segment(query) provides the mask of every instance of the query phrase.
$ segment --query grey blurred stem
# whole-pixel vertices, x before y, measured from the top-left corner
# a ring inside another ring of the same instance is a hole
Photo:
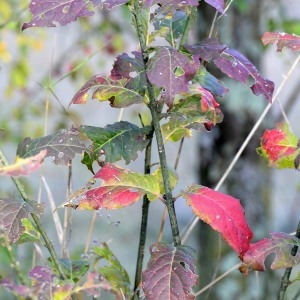
[[[31,216],[35,224],[43,239],[44,240],[45,246],[48,250],[51,257],[53,263],[61,278],[67,281],[67,277],[62,269],[60,264],[59,263],[57,255],[54,249],[53,245],[47,235],[38,217],[33,213],[31,213]],[[19,180],[17,178],[11,177],[19,192],[22,198],[26,203],[27,201],[27,196],[23,186]],[[9,165],[4,155],[0,149],[0,159],[4,166],[5,166]],[[76,295],[71,295],[72,300],[78,300],[78,299]]]

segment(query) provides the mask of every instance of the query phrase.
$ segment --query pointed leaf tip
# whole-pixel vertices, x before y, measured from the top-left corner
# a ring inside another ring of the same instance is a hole
[[[213,190],[203,186],[190,186],[186,191],[182,192],[182,196],[186,199],[188,205],[191,206],[195,214],[203,221],[209,224],[212,228],[221,233],[225,241],[241,256],[247,251],[250,241],[253,236],[253,234],[245,218],[244,212],[239,200],[225,194]]]

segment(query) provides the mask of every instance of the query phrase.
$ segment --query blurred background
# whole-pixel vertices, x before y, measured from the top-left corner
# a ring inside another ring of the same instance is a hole
[[[28,10],[29,1],[19,0],[0,0],[0,146],[9,162],[13,162],[18,143],[27,136],[34,138],[53,133],[60,129],[82,124],[103,127],[117,121],[120,116],[120,110],[111,108],[108,103],[90,101],[85,105],[68,106],[72,98],[82,85],[94,74],[109,75],[115,57],[124,52],[128,53],[139,48],[129,13],[126,8],[118,7],[110,11],[99,9],[92,18],[85,18],[64,27],[52,28],[37,28],[21,31],[22,24],[29,21],[31,16]],[[245,209],[247,221],[254,232],[254,241],[269,236],[269,232],[280,231],[291,233],[295,231],[299,220],[299,200],[298,172],[293,170],[278,170],[269,168],[266,162],[255,153],[265,128],[273,128],[276,123],[283,120],[280,105],[284,106],[291,128],[300,137],[299,120],[299,90],[300,67],[298,66],[279,96],[280,104],[276,102],[220,190],[240,199]],[[217,99],[224,114],[224,121],[209,132],[194,132],[193,138],[185,140],[178,168],[179,181],[174,194],[188,185],[198,183],[211,187],[215,186],[267,104],[265,100],[252,94],[249,85],[243,85],[225,77],[209,65],[208,69],[229,88],[229,93],[223,99]],[[284,0],[240,0],[233,1],[225,16],[221,20],[218,34],[220,42],[242,53],[257,66],[263,76],[275,82],[275,88],[279,86],[288,70],[298,54],[286,49],[278,53],[275,46],[263,47],[260,38],[265,31],[282,31],[300,35],[300,0]],[[89,247],[108,241],[112,250],[127,270],[133,282],[135,269],[141,212],[141,201],[131,206],[115,211],[98,211],[96,217],[96,222]],[[210,289],[196,299],[276,299],[283,270],[268,271],[264,273],[252,273],[246,278],[236,270]],[[225,272],[239,262],[234,252],[205,224],[200,221],[186,242],[199,252],[199,286],[195,290],[203,288],[215,277]],[[42,221],[56,248],[60,252],[48,198],[53,198],[57,206],[67,200],[68,167],[57,167],[47,158],[42,170],[22,179],[31,198],[45,203],[45,212]],[[94,212],[68,211],[68,248],[71,258],[78,259],[85,251],[85,241]],[[190,36],[190,42],[196,42],[208,36],[215,10],[201,1],[196,22]],[[164,205],[157,201],[151,204],[149,222],[147,247],[157,240]],[[85,185],[92,175],[80,162],[81,158],[77,157],[72,164],[72,186],[75,190]],[[178,199],[176,206],[180,228],[183,232],[193,215],[182,199]],[[33,245],[25,244],[15,249],[22,262],[22,270],[31,270]],[[19,196],[10,178],[1,177],[0,182],[0,197]],[[123,111],[122,119],[139,124],[138,112],[143,108],[137,105]],[[0,247],[0,268],[2,277],[13,277],[4,250]],[[170,165],[174,165],[180,144],[169,143],[166,148]],[[138,159],[127,167],[143,173],[143,152]],[[299,285],[295,284],[288,289],[287,299],[297,299]],[[163,241],[172,243],[168,221],[164,230]],[[44,257],[37,257],[38,263],[45,265],[48,253],[43,251]],[[4,299],[10,299],[10,295],[0,289]],[[47,193],[42,175],[52,194]],[[66,215],[63,209],[59,209],[61,219]],[[146,253],[145,263],[150,256]],[[297,273],[297,267],[291,277]]]

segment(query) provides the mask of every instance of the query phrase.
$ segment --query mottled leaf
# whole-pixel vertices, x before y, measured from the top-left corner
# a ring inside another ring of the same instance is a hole
[[[247,80],[250,76],[254,81],[254,82],[250,88],[255,95],[263,95],[271,103],[274,90],[274,83],[266,79],[264,79],[255,66],[243,55],[236,50],[235,49],[231,49],[224,45],[220,45],[217,39],[206,39],[200,43],[193,45],[185,45],[185,48],[191,53],[198,56],[202,59],[208,61],[213,60],[216,66],[223,72],[230,77],[247,84]]]
[[[78,205],[74,206],[80,209],[97,210],[101,208],[116,209],[132,204],[140,199],[143,195],[147,194],[149,200],[152,201],[160,197],[160,176],[146,175],[130,171],[107,163],[103,168],[100,169],[84,188],[80,189],[71,196],[67,204],[64,205],[73,206],[74,201],[79,200]],[[100,186],[96,185],[99,179],[103,180]]]
[[[159,242],[151,245],[150,250],[151,257],[148,263],[147,268],[143,273],[142,280],[142,286],[147,300],[156,300],[167,299],[178,300],[182,299],[189,300],[195,299],[195,297],[192,293],[192,287],[197,285],[198,277],[195,272],[197,259],[195,251],[191,248],[186,246],[182,246],[175,247],[162,242]]]
[[[215,8],[221,13],[225,12],[224,11],[224,0],[203,0],[207,3]]]
[[[95,256],[96,261],[100,260],[104,260],[108,265],[103,266],[98,269],[99,274],[107,280],[110,285],[110,287],[114,292],[114,293],[122,295],[129,299],[132,295],[130,280],[128,274],[124,268],[116,257],[109,248],[107,244],[103,243],[101,247],[94,247],[93,252]]]
[[[271,103],[274,90],[274,84],[271,80],[264,79],[255,66],[243,55],[234,49],[228,49],[224,50],[220,57],[216,58],[214,62],[219,69],[230,77],[235,79],[241,82],[246,83],[249,76],[256,81],[250,87],[254,95],[263,95]]]
[[[41,150],[39,153],[33,156],[28,157],[24,159],[17,156],[16,160],[14,164],[1,167],[0,168],[0,175],[16,177],[21,176],[26,176],[35,171],[41,166],[41,164],[47,153],[47,150]]]
[[[200,42],[193,45],[189,45],[187,44],[183,46],[191,53],[198,56],[203,60],[208,61],[210,61],[220,56],[220,55],[227,47],[228,46],[219,44],[218,40],[214,38],[209,38],[205,39]]]
[[[91,169],[92,162],[98,160],[101,155],[105,156],[102,161],[112,163],[124,159],[127,164],[136,159],[138,155],[138,151],[142,151],[146,147],[149,142],[147,135],[150,131],[150,127],[145,127],[141,128],[129,122],[121,121],[102,128],[90,126],[81,126],[80,131],[85,134],[93,143],[93,154],[85,156],[84,163]]]
[[[24,218],[22,220],[21,218],[21,223],[24,228],[24,230],[21,235],[17,242],[19,244],[27,242],[34,243],[39,243],[41,240],[40,232],[37,229],[30,220],[31,219]]]
[[[28,200],[27,202],[21,200],[9,198],[0,198],[0,224],[1,230],[3,230],[8,238],[8,243],[15,243],[19,239],[20,235],[24,232],[25,228],[22,223],[22,218],[28,218],[29,214],[33,213],[39,216],[43,213],[43,209],[44,209],[43,205],[37,203],[37,202]]]
[[[274,166],[279,169],[286,168],[294,168],[298,169],[299,167],[298,157],[300,153],[299,141],[297,137],[289,130],[289,126],[285,123],[278,123],[275,129],[267,130],[264,133],[261,139],[261,146],[256,151],[268,161],[270,166]]]
[[[194,77],[198,68],[198,64],[194,61],[189,61],[185,55],[181,54],[176,50],[172,48],[168,47],[158,47],[156,52],[154,56],[150,59],[147,72],[147,75],[151,83],[160,88],[162,88],[162,92],[161,96],[163,101],[170,107],[172,107],[175,95],[188,91],[188,84],[190,80]]]
[[[282,32],[265,32],[262,37],[262,41],[264,45],[271,44],[277,44],[277,51],[280,52],[282,51],[283,47],[286,47],[294,51],[300,50],[300,36],[298,36],[294,34],[289,34]]]
[[[179,140],[184,137],[192,137],[192,129],[197,130],[203,129],[205,124],[210,123],[214,125],[222,121],[223,116],[220,110],[216,107],[208,107],[207,102],[201,96],[199,92],[199,95],[187,98],[182,100],[174,106],[171,112],[165,115],[169,118],[168,122],[162,125],[162,132],[165,139],[175,142]]]
[[[35,283],[46,283],[51,284],[53,275],[52,276],[51,271],[48,267],[42,266],[36,266],[29,272],[28,276],[29,278],[35,281]]]
[[[111,79],[116,80],[124,79],[124,78],[128,80],[125,85],[126,88],[130,90],[137,91],[141,94],[145,94],[145,89],[147,82],[147,78],[146,78],[144,62],[141,53],[134,51],[131,56],[125,53],[117,57],[114,63],[113,68],[111,71]]]
[[[213,190],[203,186],[190,186],[186,191],[182,192],[182,196],[186,199],[188,205],[191,206],[195,214],[203,221],[207,223],[215,230],[221,233],[225,241],[237,252],[240,257],[242,257],[249,247],[249,243],[253,235],[253,234],[246,221],[244,214],[244,212],[239,200],[225,194]]]
[[[86,104],[88,98],[95,99],[101,101],[110,101],[110,106],[117,108],[122,108],[127,107],[133,104],[136,104],[144,102],[144,98],[136,91],[127,88],[126,85],[129,80],[115,80],[97,75],[95,75],[87,82],[84,85],[76,94],[73,98],[70,104]],[[92,95],[89,94],[92,93]]]
[[[91,1],[94,5],[94,7],[99,7],[97,6],[103,7],[109,9],[111,9],[117,6],[119,6],[125,4],[129,2],[129,0],[91,0]]]
[[[69,130],[63,129],[54,134],[34,139],[29,138],[25,138],[18,146],[17,153],[18,156],[24,158],[30,157],[39,153],[44,150],[48,151],[47,152],[45,157],[54,157],[53,162],[59,165],[68,165],[70,161],[75,157],[75,154],[81,154],[85,151],[89,152],[90,141],[82,134],[75,127]]]
[[[159,4],[162,11],[171,10],[175,11],[176,10],[180,9],[184,9],[189,6],[197,6],[199,5],[199,1],[195,0],[171,0],[145,0],[145,5],[150,6],[154,5],[155,4]]]
[[[32,19],[29,23],[24,23],[22,27],[22,31],[30,27],[53,27],[65,25],[72,22],[77,20],[80,17],[85,17],[93,15],[93,12],[89,10],[88,3],[89,5],[89,1],[83,0],[55,0],[51,1],[47,0],[31,0],[29,8],[32,14]]]
[[[275,252],[275,256],[271,265],[271,269],[288,268],[292,267],[300,263],[300,253],[297,253],[295,257],[291,255],[291,250],[293,246],[300,246],[300,239],[290,235],[283,233],[271,233],[271,238],[269,239],[266,238],[250,245],[249,249],[247,250],[242,259],[243,263],[239,270],[247,276],[249,271],[255,270],[258,271],[265,271],[265,261],[268,255]]]
[[[170,14],[170,12],[163,13],[156,17],[153,23],[155,29],[154,33],[156,32],[160,32],[160,37],[165,37],[165,38],[173,48],[174,47],[176,46],[176,41],[182,34],[186,25],[187,19],[188,17],[185,11],[175,11],[174,14]]]

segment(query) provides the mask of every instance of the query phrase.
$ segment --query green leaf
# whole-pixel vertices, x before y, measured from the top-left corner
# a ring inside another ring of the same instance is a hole
[[[87,165],[90,170],[92,170],[92,163],[98,160],[102,154],[105,158],[102,160],[106,163],[108,162],[112,163],[124,159],[127,165],[138,157],[138,151],[142,151],[149,143],[147,136],[151,128],[148,126],[141,128],[129,122],[122,121],[107,126],[103,128],[90,126],[81,126],[80,131],[86,135],[93,143],[93,148],[92,155],[85,154],[84,158],[82,162]]]
[[[175,105],[173,109],[170,114],[165,115],[169,118],[168,122],[162,125],[162,132],[164,136],[165,140],[176,142],[184,137],[192,137],[192,129],[197,130],[204,129],[203,124],[210,122],[215,125],[217,123],[222,122],[223,116],[219,109],[207,106],[203,110],[203,106],[198,96],[193,96],[182,100]]]
[[[96,262],[103,259],[109,264],[99,268],[99,274],[105,278],[110,284],[114,292],[118,294],[121,292],[126,298],[130,298],[132,295],[130,282],[128,274],[122,265],[109,248],[107,244],[103,242],[102,247],[93,247],[93,251],[96,256]]]
[[[21,221],[23,228],[24,226],[24,231],[17,242],[19,244],[27,242],[32,243],[39,243],[41,239],[40,234],[40,233],[31,221],[27,218],[23,218]]]
[[[24,158],[33,156],[38,154],[43,150],[47,150],[46,157],[54,157],[53,162],[59,165],[69,165],[70,160],[72,160],[75,156],[75,154],[81,154],[85,151],[89,152],[89,147],[90,141],[74,127],[69,130],[63,129],[53,134],[39,138],[33,139],[29,138],[25,138],[18,146],[17,153],[18,156]]]

